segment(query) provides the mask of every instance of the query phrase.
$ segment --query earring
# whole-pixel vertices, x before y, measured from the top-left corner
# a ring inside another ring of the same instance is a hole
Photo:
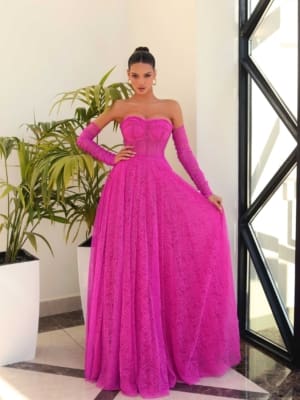
[[[157,85],[156,84],[156,79],[154,79],[152,83],[153,86]]]

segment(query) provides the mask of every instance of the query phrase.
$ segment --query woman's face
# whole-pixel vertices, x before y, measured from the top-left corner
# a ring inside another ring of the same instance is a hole
[[[135,92],[140,95],[148,93],[152,89],[153,81],[156,76],[156,72],[150,64],[142,63],[136,63],[131,65],[128,71],[128,78],[131,82],[131,84]]]

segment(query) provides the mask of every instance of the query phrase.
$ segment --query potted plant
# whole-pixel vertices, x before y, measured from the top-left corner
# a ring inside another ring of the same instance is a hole
[[[82,307],[84,316],[86,308],[87,277],[88,273],[88,263],[90,251],[90,236],[99,199],[105,180],[105,178],[109,171],[104,164],[97,162],[90,156],[82,152],[76,145],[78,122],[73,120],[66,120],[62,121],[56,121],[49,123],[38,123],[29,127],[35,133],[39,151],[38,169],[43,172],[44,178],[43,182],[45,186],[43,191],[44,201],[47,203],[55,191],[56,200],[64,203],[66,222],[65,226],[66,232],[66,239],[75,241],[82,226],[85,232],[86,240],[77,247],[77,260],[79,284]]]
[[[88,268],[90,251],[90,237],[97,207],[103,186],[109,170],[106,165],[94,159],[77,147],[76,142],[78,135],[91,120],[102,113],[118,99],[127,98],[132,95],[132,89],[128,84],[120,82],[105,85],[114,68],[112,68],[101,78],[98,84],[85,87],[72,91],[59,94],[59,98],[52,106],[51,111],[58,106],[58,112],[63,103],[70,102],[80,104],[75,109],[72,118],[49,122],[41,122],[28,125],[28,127],[34,135],[39,147],[40,164],[39,168],[44,174],[46,185],[44,189],[45,202],[49,201],[55,190],[57,200],[65,204],[67,224],[66,232],[66,239],[76,240],[80,228],[84,226],[87,240],[78,247],[78,270],[80,291],[83,313],[85,317]],[[114,123],[114,131],[119,124]],[[108,149],[113,151],[118,145]]]
[[[0,195],[5,211],[0,214],[0,231],[5,238],[5,251],[0,253],[0,311],[1,319],[0,342],[0,365],[3,365],[34,358],[38,330],[39,308],[39,260],[23,249],[28,241],[37,250],[37,241],[42,240],[52,252],[49,241],[37,231],[40,221],[45,218],[55,221],[63,222],[65,219],[59,215],[64,209],[59,208],[56,199],[50,198],[47,204],[43,202],[42,187],[42,176],[36,168],[37,153],[34,145],[14,137],[0,137],[0,154],[1,170],[4,175],[0,180]],[[18,184],[12,183],[17,180]]]

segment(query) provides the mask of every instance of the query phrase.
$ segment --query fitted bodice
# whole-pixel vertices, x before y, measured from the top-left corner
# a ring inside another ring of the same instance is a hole
[[[134,146],[135,155],[155,157],[163,157],[165,148],[172,130],[172,125],[169,120],[162,118],[156,118],[146,119],[142,117],[132,115],[124,118],[120,124],[121,131],[124,138],[124,145],[129,146]]]

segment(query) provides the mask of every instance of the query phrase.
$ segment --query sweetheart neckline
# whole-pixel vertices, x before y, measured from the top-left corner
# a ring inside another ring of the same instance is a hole
[[[131,118],[140,119],[140,120],[148,122],[149,121],[164,121],[168,123],[172,128],[173,126],[173,125],[171,121],[169,119],[161,117],[146,118],[142,116],[138,115],[126,115],[119,124],[121,125],[127,120]]]

